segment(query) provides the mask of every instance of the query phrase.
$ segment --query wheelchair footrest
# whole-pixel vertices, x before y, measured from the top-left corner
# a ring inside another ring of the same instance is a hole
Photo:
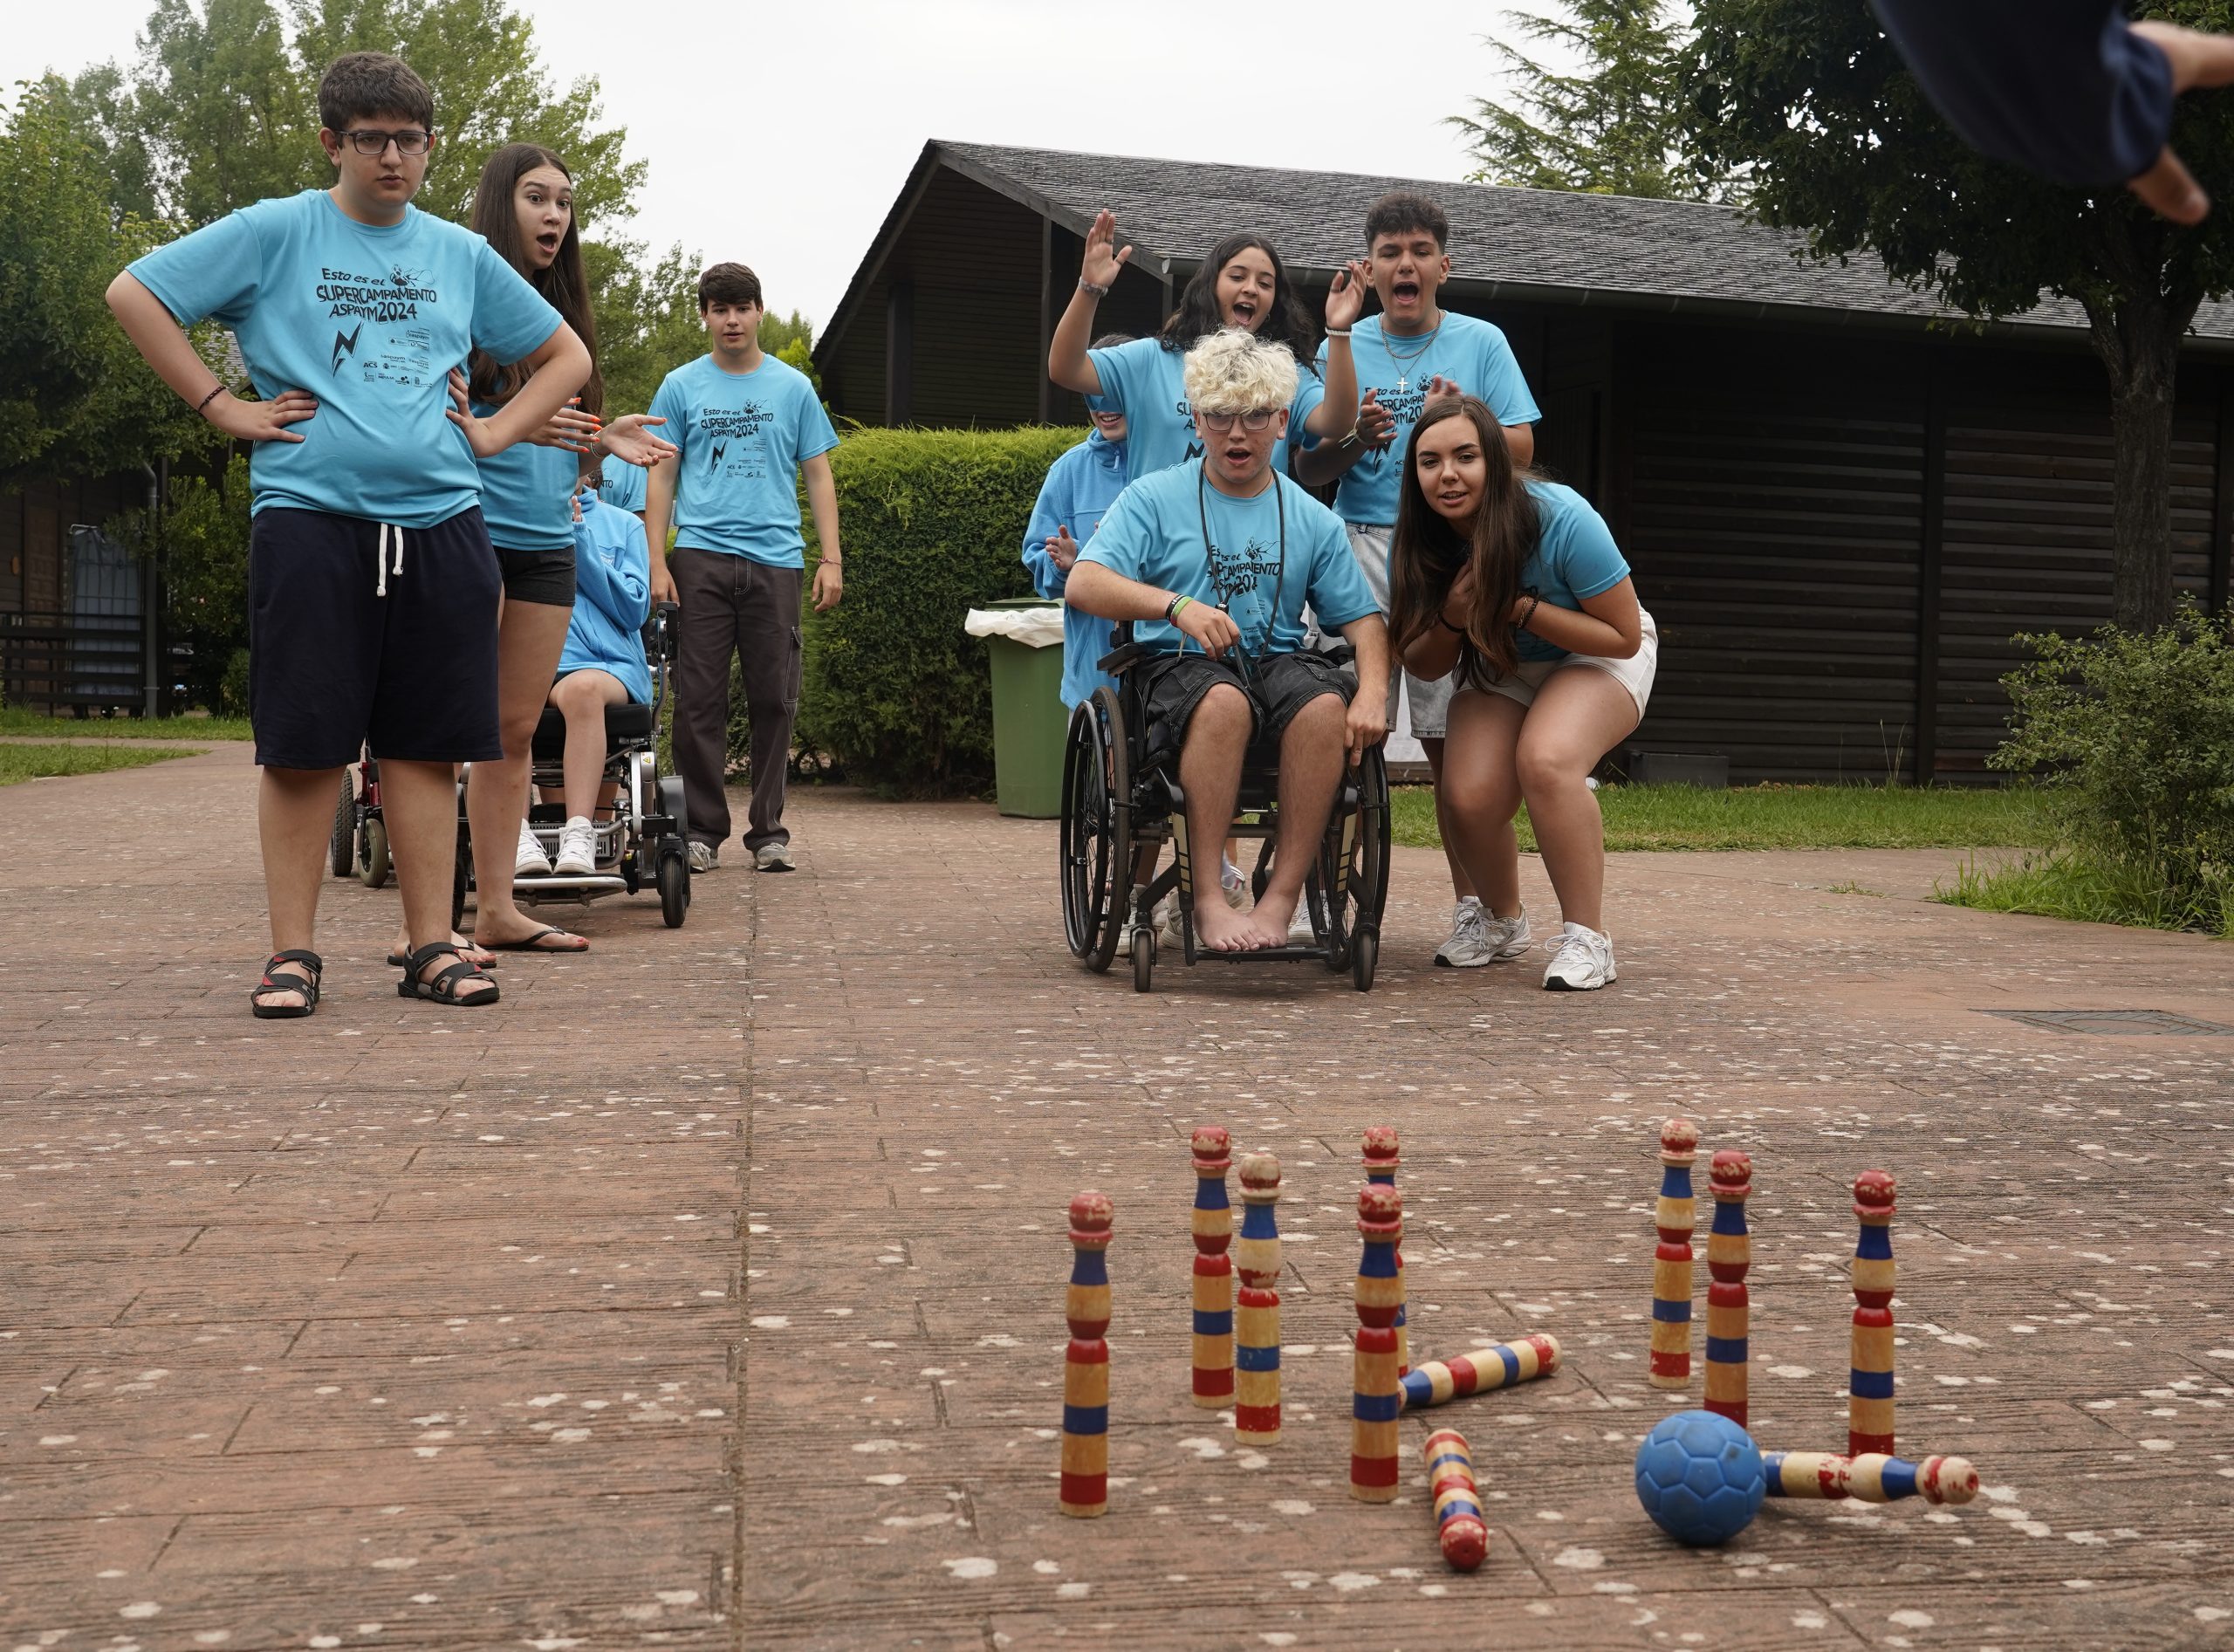
[[[1304,945],[1299,944],[1247,951],[1220,951],[1203,947],[1198,943],[1196,952],[1196,962],[1244,963],[1312,961],[1324,963],[1329,956],[1327,948],[1318,944]]]

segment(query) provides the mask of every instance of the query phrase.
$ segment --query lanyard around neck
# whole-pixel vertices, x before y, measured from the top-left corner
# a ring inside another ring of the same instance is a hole
[[[1277,474],[1270,476],[1270,485],[1275,495],[1278,524],[1278,553],[1275,590],[1264,640],[1267,649],[1278,620],[1284,589],[1285,558],[1285,497]],[[1207,520],[1207,456],[1198,471],[1198,517],[1213,588],[1218,592],[1221,600],[1218,606],[1230,615],[1230,599],[1240,593],[1237,584],[1230,593],[1217,581],[1213,544]],[[1244,676],[1253,679],[1253,661],[1244,628],[1236,651]]]

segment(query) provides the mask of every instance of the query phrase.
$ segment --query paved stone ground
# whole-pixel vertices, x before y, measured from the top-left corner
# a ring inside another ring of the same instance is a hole
[[[255,1024],[242,1011],[243,963],[261,950],[245,759],[235,749],[147,770],[0,790],[0,888],[10,913],[0,1014],[0,1645],[83,1647],[1154,1646],[2214,1646],[2234,1621],[2234,1337],[2225,1274],[2234,1240],[2234,1038],[2064,1033],[1980,1011],[2150,1007],[2234,1024],[2229,951],[2219,943],[1963,912],[1919,901],[1951,854],[1620,856],[1610,878],[1624,978],[1602,995],[1546,996],[1521,970],[1434,971],[1436,858],[1402,852],[1381,983],[1368,997],[1306,966],[1161,970],[1153,997],[1078,970],[1059,946],[1049,829],[964,805],[902,809],[839,796],[800,799],[801,873],[702,879],[688,928],[666,933],[648,899],[596,908],[586,958],[511,961],[493,1012],[401,1004],[381,965],[394,895],[331,885],[328,1004],[310,1024]],[[1672,1402],[1643,1383],[1656,1125],[1678,1110],[1754,1156],[1754,1433],[1767,1444],[1835,1449],[1842,1439],[1851,1176],[1874,1164],[1898,1174],[1902,1447],[1973,1456],[1988,1492],[1968,1510],[1773,1505],[1724,1552],[1677,1551],[1640,1517],[1628,1484],[1634,1438]],[[1369,1508],[1344,1493],[1356,1136],[1381,1121],[1402,1128],[1415,1359],[1532,1328],[1558,1333],[1569,1359],[1556,1378],[1436,1413],[1471,1437],[1496,1529],[1480,1573],[1444,1572],[1422,1491]],[[1284,1159],[1287,1436],[1257,1453],[1187,1401],[1188,1132],[1207,1121]],[[1112,1511],[1097,1523],[1054,1514],[1066,1199],[1090,1185],[1117,1200]]]

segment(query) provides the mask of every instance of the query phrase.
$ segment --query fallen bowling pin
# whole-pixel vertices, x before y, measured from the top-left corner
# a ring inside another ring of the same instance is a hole
[[[1917,1496],[1931,1505],[1965,1505],[1975,1499],[1979,1489],[1977,1472],[1966,1458],[1935,1455],[1917,1462],[1882,1454],[1845,1455],[1822,1452],[1792,1451],[1763,1453],[1769,1497],[1857,1501],[1880,1505]]]
[[[1401,1378],[1404,1409],[1415,1409],[1443,1404],[1456,1399],[1551,1374],[1558,1370],[1561,1355],[1557,1338],[1538,1333],[1511,1343],[1493,1344],[1448,1360],[1426,1361]]]
[[[1468,1573],[1478,1569],[1486,1556],[1487,1532],[1469,1445],[1462,1435],[1449,1429],[1433,1432],[1423,1443],[1423,1450],[1442,1553],[1453,1569]]]

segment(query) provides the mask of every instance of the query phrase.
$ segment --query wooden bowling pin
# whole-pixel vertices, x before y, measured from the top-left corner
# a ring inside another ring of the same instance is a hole
[[[1538,1333],[1509,1343],[1493,1344],[1445,1361],[1429,1361],[1401,1378],[1406,1409],[1422,1409],[1552,1374],[1559,1368],[1560,1347],[1556,1337]]]
[[[1074,1250],[1073,1265],[1066,1293],[1066,1313],[1071,1337],[1066,1354],[1064,1407],[1062,1416],[1059,1506],[1063,1515],[1079,1518],[1100,1517],[1107,1509],[1108,1402],[1109,1398],[1107,1331],[1110,1317],[1110,1296],[1105,1254],[1113,1230],[1113,1203],[1106,1194],[1090,1191],[1079,1194],[1071,1201],[1069,1237]]]
[[[1197,1406],[1216,1409],[1231,1402],[1235,1393],[1233,1262],[1228,1252],[1233,1230],[1226,1181],[1230,1161],[1229,1132],[1215,1126],[1195,1129],[1190,1139],[1197,1184],[1191,1220],[1194,1245],[1192,1307],[1192,1399]]]
[[[1710,1162],[1710,1182],[1716,1207],[1709,1240],[1710,1285],[1704,1397],[1704,1409],[1745,1427],[1748,1410],[1750,1304],[1746,1279],[1750,1265],[1750,1238],[1745,1220],[1745,1201],[1751,1189],[1750,1156],[1740,1150],[1715,1152]]]
[[[1893,1314],[1895,1265],[1889,1241],[1889,1224],[1895,1210],[1895,1178],[1882,1170],[1867,1170],[1856,1178],[1853,1208],[1861,1225],[1850,1281],[1855,1302],[1850,1336],[1849,1422],[1848,1455],[1890,1454],[1895,1448],[1895,1384]]]
[[[1395,1258],[1402,1230],[1401,1196],[1393,1187],[1371,1182],[1359,1192],[1357,1226],[1365,1244],[1354,1288],[1354,1305],[1360,1323],[1353,1347],[1353,1447],[1349,1491],[1354,1498],[1370,1502],[1392,1502],[1399,1493],[1399,1416],[1403,1400],[1396,1371],[1395,1312],[1401,1299]]]
[[[1431,1433],[1422,1444],[1442,1553],[1453,1569],[1470,1573],[1479,1567],[1486,1555],[1487,1531],[1468,1442],[1456,1431],[1446,1429]]]
[[[1395,1126],[1383,1125],[1367,1128],[1361,1141],[1361,1162],[1368,1182],[1394,1188],[1395,1170],[1401,1166],[1399,1134]],[[1398,1371],[1400,1377],[1409,1371],[1408,1316],[1401,1246],[1396,1259],[1399,1294],[1395,1326],[1396,1332]]]
[[[1661,1159],[1663,1169],[1655,1213],[1658,1243],[1655,1257],[1653,1314],[1648,1382],[1657,1388],[1686,1388],[1690,1379],[1693,1293],[1695,1203],[1691,1174],[1698,1138],[1696,1123],[1681,1117],[1667,1121],[1661,1133]]]
[[[1281,1429],[1280,1299],[1277,1287],[1283,1262],[1275,1209],[1280,1190],[1280,1162],[1271,1155],[1255,1154],[1244,1158],[1240,1169],[1244,1217],[1234,1258],[1241,1279],[1235,1427],[1237,1442],[1259,1444],[1278,1442]]]
[[[1915,1497],[1929,1504],[1959,1505],[1971,1502],[1978,1493],[1978,1478],[1973,1464],[1963,1457],[1934,1456],[1914,1462],[1885,1454],[1845,1455],[1815,1452],[1763,1452],[1768,1496],[1792,1498],[1840,1500],[1849,1498],[1878,1505]]]

